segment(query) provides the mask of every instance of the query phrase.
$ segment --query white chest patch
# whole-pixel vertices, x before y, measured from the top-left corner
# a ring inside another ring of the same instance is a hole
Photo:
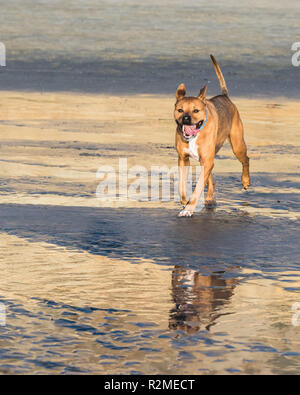
[[[194,159],[199,160],[198,149],[198,145],[196,143],[197,138],[192,138],[189,142],[189,148],[185,148],[185,152],[189,154],[190,157]]]

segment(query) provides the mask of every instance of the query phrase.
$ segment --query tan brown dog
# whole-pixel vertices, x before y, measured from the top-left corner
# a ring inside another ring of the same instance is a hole
[[[238,111],[236,107],[229,98],[225,81],[220,68],[215,58],[211,55],[212,61],[221,86],[222,94],[209,99],[206,98],[207,85],[200,90],[198,97],[185,97],[186,89],[184,84],[179,85],[176,92],[176,100],[174,113],[174,117],[177,124],[176,137],[176,147],[178,154],[179,178],[179,188],[181,203],[185,206],[178,216],[192,216],[204,187],[208,186],[205,204],[210,205],[214,203],[214,184],[212,176],[212,170],[214,166],[214,159],[215,155],[220,149],[227,137],[230,140],[233,152],[237,158],[242,164],[243,168],[242,173],[242,184],[246,190],[250,185],[249,164],[249,159],[247,155],[247,148],[244,139],[243,125]],[[198,159],[204,170],[204,186],[200,178],[189,201],[187,200],[186,191],[186,181],[188,169],[190,165],[190,156]]]

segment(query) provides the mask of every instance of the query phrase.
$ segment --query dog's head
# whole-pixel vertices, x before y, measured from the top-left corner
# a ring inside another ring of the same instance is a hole
[[[178,130],[182,135],[184,139],[188,141],[192,137],[197,134],[206,119],[206,96],[207,86],[205,85],[200,91],[199,95],[196,97],[185,97],[186,89],[184,84],[180,84],[177,89],[176,94],[176,100],[174,113],[174,117],[176,122],[178,126]]]

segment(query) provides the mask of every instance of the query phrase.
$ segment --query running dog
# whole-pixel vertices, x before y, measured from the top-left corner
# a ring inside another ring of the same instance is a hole
[[[176,93],[176,100],[174,113],[174,117],[177,125],[176,134],[176,147],[178,154],[179,178],[179,190],[181,202],[184,207],[179,214],[180,217],[188,217],[192,216],[204,187],[207,185],[207,193],[205,204],[209,206],[214,204],[214,184],[212,174],[212,170],[214,166],[214,159],[216,154],[220,149],[227,137],[229,139],[233,152],[242,165],[242,183],[245,190],[250,186],[249,163],[249,159],[247,155],[247,148],[244,139],[243,125],[238,110],[229,97],[227,87],[221,70],[214,56],[210,55],[212,61],[220,84],[222,94],[209,99],[206,98],[207,86],[204,86],[197,97],[186,97],[186,89],[183,83],[178,86]],[[189,201],[186,195],[186,181],[189,165],[190,167],[190,157],[197,159],[203,167],[204,173],[204,186],[203,179],[199,179]]]

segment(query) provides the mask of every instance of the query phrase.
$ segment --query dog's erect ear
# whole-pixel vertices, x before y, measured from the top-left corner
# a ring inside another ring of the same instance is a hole
[[[198,94],[198,98],[202,100],[203,102],[207,102],[206,101],[207,85],[205,85],[200,91],[199,96]]]
[[[181,99],[185,96],[186,92],[186,88],[184,84],[183,83],[179,85],[176,92],[176,97],[177,101]]]

